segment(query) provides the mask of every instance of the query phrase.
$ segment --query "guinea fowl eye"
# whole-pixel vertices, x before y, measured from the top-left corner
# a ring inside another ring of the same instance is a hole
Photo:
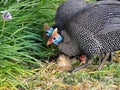
[[[57,39],[55,38],[54,36],[53,40]]]
[[[48,33],[48,31],[44,32],[47,33]]]

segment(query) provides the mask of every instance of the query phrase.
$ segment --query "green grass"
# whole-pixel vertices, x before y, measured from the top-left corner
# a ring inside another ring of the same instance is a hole
[[[46,90],[60,90],[68,88],[72,88],[74,90],[76,88],[88,88],[91,90],[95,90],[95,85],[99,84],[101,85],[97,88],[101,87],[105,89],[111,87],[110,85],[114,85],[118,87],[120,83],[120,72],[119,67],[120,69],[120,64],[118,63],[114,63],[111,65],[106,65],[104,69],[101,71],[90,71],[82,70],[76,73],[63,72],[63,73],[60,72],[56,69],[58,65],[52,62],[51,63],[44,63],[40,61],[42,60],[47,61],[50,56],[55,55],[57,51],[56,47],[50,46],[52,47],[47,47],[46,44],[47,40],[44,38],[43,31],[43,26],[46,21],[50,25],[54,24],[54,18],[57,7],[65,0],[1,0],[0,3],[0,11],[5,11],[5,10],[9,11],[12,15],[13,19],[4,21],[1,16],[0,19],[0,90]],[[87,2],[94,2],[94,0],[87,0]],[[105,80],[104,77],[110,78],[109,80]],[[84,86],[87,84],[89,86]],[[106,85],[106,87],[103,86]]]
[[[55,0],[32,0],[34,1],[28,0],[19,0],[19,2],[18,2],[14,0],[1,0],[0,3],[0,12],[3,11],[8,11],[12,14],[13,18],[14,19],[8,20],[3,20],[1,16],[0,19],[0,86],[1,86],[0,90],[4,87],[8,88],[12,87],[13,89],[17,89],[18,85],[20,87],[26,88],[28,86],[23,84],[19,78],[19,77],[23,77],[33,73],[31,73],[30,69],[31,69],[44,66],[40,62],[38,63],[39,60],[44,59],[48,59],[51,55],[55,54],[56,50],[55,48],[51,49],[51,46],[49,49],[46,45],[46,40],[44,39],[43,32],[43,25],[45,22],[54,23],[53,19],[54,17],[55,11],[58,5],[61,1]],[[17,78],[18,76],[18,80]]]
[[[24,78],[24,81],[28,81],[27,84],[29,89],[27,90],[67,90],[68,88],[72,90],[104,90],[119,90],[120,86],[120,72],[119,67],[120,69],[120,63],[117,62],[116,64],[115,62],[112,64],[106,64],[103,70],[99,71],[93,71],[88,68],[94,67],[93,65],[87,68],[85,68],[81,70],[80,71],[75,73],[63,72],[59,72],[57,69],[57,64],[56,64],[52,62],[48,64],[43,64],[45,65],[41,68],[38,68],[33,70],[34,74],[29,76],[29,77]]]

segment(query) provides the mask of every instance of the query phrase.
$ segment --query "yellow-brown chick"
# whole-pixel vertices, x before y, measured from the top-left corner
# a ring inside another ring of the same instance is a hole
[[[69,57],[64,55],[65,54],[60,54],[57,60],[58,70],[59,71],[63,71],[61,72],[66,71],[67,71],[72,69],[72,67]]]

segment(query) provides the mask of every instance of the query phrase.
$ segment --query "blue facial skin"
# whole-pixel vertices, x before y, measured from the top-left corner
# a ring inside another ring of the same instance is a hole
[[[50,37],[52,34],[54,30],[53,27],[50,27],[50,29],[45,31],[46,35]]]
[[[60,36],[60,33],[58,37],[53,37],[53,44],[58,45],[62,42],[63,39],[61,35]]]

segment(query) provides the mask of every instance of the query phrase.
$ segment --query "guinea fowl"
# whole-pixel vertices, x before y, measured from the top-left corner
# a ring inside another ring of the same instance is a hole
[[[87,66],[92,63],[94,55],[98,55],[100,58],[101,54],[105,53],[106,55],[102,61],[102,65],[101,63],[98,69],[101,69],[103,65],[104,62],[109,58],[110,52],[117,51],[115,50],[120,50],[120,13],[120,2],[118,1],[114,1],[110,0],[112,1],[100,1],[89,5],[84,8],[77,13],[69,20],[65,23],[65,27],[63,31],[65,30],[67,33],[69,37],[70,41],[72,41],[77,49],[80,49],[77,51],[84,53],[87,57],[89,59],[87,63],[86,64],[75,69],[72,71],[75,71],[83,67]],[[50,39],[48,40],[48,44],[54,43],[54,41],[56,37],[52,35]],[[59,48],[62,50],[64,47],[65,46],[61,44],[65,41],[64,40],[63,38],[63,42],[59,42]],[[64,35],[58,33],[57,37],[61,35],[64,39]],[[57,29],[54,29],[55,33],[57,32]],[[66,48],[65,50],[62,52],[66,52]],[[71,53],[70,51],[69,53]]]
[[[59,46],[60,51],[69,56],[69,57],[79,55],[83,56],[83,55],[75,44],[76,43],[72,41],[66,31],[65,29],[64,31],[64,24],[68,22],[67,21],[73,17],[76,13],[81,11],[85,6],[87,6],[87,4],[85,2],[85,0],[67,0],[69,1],[65,2],[58,7],[55,17],[55,25],[51,26],[51,27],[47,25],[49,24],[45,23],[44,25],[45,35],[46,38],[46,36],[50,37],[52,34],[55,28],[59,28],[59,32],[61,32],[61,33],[64,38],[64,43],[61,43],[63,44]],[[109,61],[112,59],[108,59]],[[79,59],[82,61],[84,60]],[[68,48],[70,49],[67,49]]]

